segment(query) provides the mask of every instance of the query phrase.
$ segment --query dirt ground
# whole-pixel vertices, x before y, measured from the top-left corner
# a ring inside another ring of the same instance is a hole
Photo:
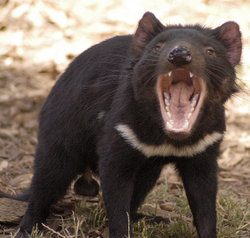
[[[219,181],[220,189],[230,191],[238,197],[250,198],[250,98],[249,94],[250,78],[250,19],[249,15],[250,9],[250,2],[246,0],[237,1],[233,0],[194,0],[190,1],[182,0],[157,0],[153,1],[139,0],[127,0],[85,1],[77,0],[73,1],[33,0],[0,0],[0,190],[10,193],[17,193],[28,186],[32,175],[32,165],[36,143],[37,115],[49,91],[58,77],[73,58],[91,45],[114,35],[131,34],[135,31],[137,23],[145,11],[151,10],[165,24],[178,23],[187,24],[198,23],[208,26],[215,27],[229,20],[237,21],[241,28],[244,46],[241,66],[237,70],[240,84],[244,90],[227,103],[227,132],[221,149]],[[6,207],[6,200],[0,200],[0,223],[18,223],[24,212],[20,204],[12,215]]]

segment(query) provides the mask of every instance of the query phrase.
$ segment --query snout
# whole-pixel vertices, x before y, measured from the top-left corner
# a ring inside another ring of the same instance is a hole
[[[182,65],[190,63],[192,61],[192,57],[191,53],[189,49],[183,46],[177,46],[173,48],[168,55],[168,61],[173,64],[178,65]]]

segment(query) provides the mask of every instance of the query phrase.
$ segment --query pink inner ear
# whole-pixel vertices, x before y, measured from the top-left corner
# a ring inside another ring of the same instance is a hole
[[[133,45],[136,52],[138,53],[143,50],[143,49],[150,40],[161,31],[162,31],[164,27],[160,22],[152,13],[148,12],[146,12],[143,16],[141,20],[139,22],[138,27],[134,35],[133,40]]]
[[[237,65],[239,63],[241,56],[242,48],[241,33],[240,33],[238,24],[234,22],[226,22],[228,23],[224,23],[220,28],[219,38],[224,44],[227,48],[227,53],[229,60],[233,67]]]
[[[144,48],[147,43],[147,37],[143,29],[139,26],[134,36],[133,40],[134,48],[136,51],[140,51]]]

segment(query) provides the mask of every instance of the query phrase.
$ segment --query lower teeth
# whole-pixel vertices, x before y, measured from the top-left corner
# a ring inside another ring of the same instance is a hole
[[[167,121],[167,126],[169,129],[173,129],[173,125],[168,122]]]
[[[183,128],[183,129],[187,129],[189,124],[190,123],[186,120],[184,125]]]
[[[189,124],[188,120],[186,120],[182,128],[174,128],[173,125],[173,120],[169,120],[171,121],[169,123],[168,121],[166,125],[168,129],[170,129],[174,130],[178,132],[179,131],[186,130],[188,128]]]
[[[199,95],[200,94],[195,94],[192,99],[191,102],[191,106],[190,111],[187,116],[187,118],[184,123],[182,127],[180,128],[174,128],[174,122],[171,118],[170,105],[170,101],[169,103],[170,98],[168,94],[165,92],[164,91],[164,96],[165,108],[168,116],[170,120],[166,123],[166,126],[167,128],[176,132],[180,132],[188,129],[189,125],[189,119],[191,118],[193,111],[194,113],[195,107],[195,106],[197,102]]]

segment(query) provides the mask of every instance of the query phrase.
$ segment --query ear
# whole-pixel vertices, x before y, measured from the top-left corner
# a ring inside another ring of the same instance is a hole
[[[233,67],[237,65],[240,61],[242,50],[242,46],[241,35],[238,24],[232,21],[230,21],[225,23],[219,27],[215,29],[217,37],[223,44],[226,47],[227,51],[227,55],[230,63],[231,63]]]
[[[133,37],[133,51],[134,49],[136,55],[139,55],[147,44],[149,43],[149,41],[153,39],[158,33],[162,32],[165,28],[159,20],[150,12],[146,12],[143,16],[141,20],[139,22],[138,27]]]

